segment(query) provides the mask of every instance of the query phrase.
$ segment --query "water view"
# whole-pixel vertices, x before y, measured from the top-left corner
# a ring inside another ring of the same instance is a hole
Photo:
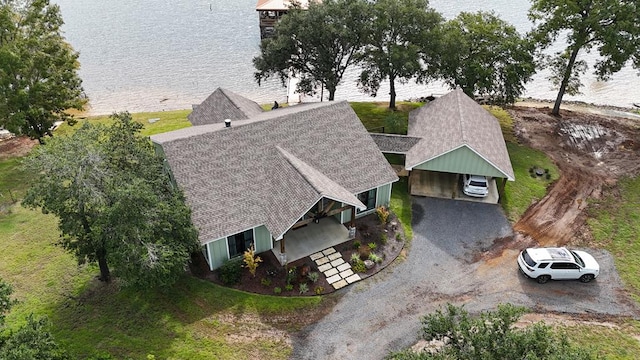
[[[91,105],[90,114],[101,114],[124,110],[135,112],[191,108],[192,104],[202,102],[216,87],[224,87],[262,103],[286,101],[287,91],[276,78],[258,86],[253,77],[254,70],[251,59],[259,53],[258,15],[255,10],[256,0],[151,0],[141,1],[119,0],[52,0],[60,5],[65,23],[63,28],[66,38],[80,54],[80,75]],[[633,102],[640,102],[640,77],[636,76],[637,71],[629,67],[617,73],[610,82],[598,82],[591,73],[583,77],[583,95],[573,97],[565,96],[565,100],[577,100],[592,103],[630,107]],[[462,11],[493,10],[524,33],[532,26],[526,16],[530,4],[528,0],[493,0],[469,2],[465,1],[432,0],[431,5],[449,19]],[[336,94],[336,100],[368,101],[372,100],[387,101],[388,85],[380,89],[378,98],[372,98],[360,92],[355,84],[359,71],[354,69],[346,74]],[[447,88],[439,83],[420,85],[409,83],[398,88],[398,100],[447,92]],[[527,87],[526,96],[543,99],[555,99],[556,91],[546,79],[547,74],[539,73]],[[585,58],[592,63],[595,58],[595,52]]]

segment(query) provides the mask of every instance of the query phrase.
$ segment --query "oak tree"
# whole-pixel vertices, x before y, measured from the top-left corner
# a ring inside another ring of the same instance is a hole
[[[16,134],[25,135],[43,142],[43,137],[53,135],[51,130],[56,121],[72,121],[73,117],[66,112],[69,109],[82,109],[86,101],[83,97],[81,81],[77,73],[79,67],[78,55],[64,39],[61,29],[63,22],[58,5],[51,5],[48,0],[5,0],[0,3],[0,126]]]
[[[317,93],[317,87],[326,88],[330,102],[334,100],[336,90],[347,68],[354,63],[355,56],[362,48],[366,32],[366,25],[369,20],[367,0],[325,0],[310,2],[307,10],[301,9],[299,5],[294,5],[275,27],[275,36],[263,40],[260,46],[260,55],[252,59],[256,70],[254,75],[258,84],[272,76],[278,76],[284,85],[290,75],[298,77],[297,92],[312,95]]]
[[[390,86],[390,94],[389,109],[395,109],[396,93],[396,82],[405,83],[413,78],[431,72],[426,68],[433,64],[430,58],[438,51],[436,47],[438,36],[437,32],[443,20],[441,15],[429,7],[429,0],[378,0],[371,4],[372,10],[372,18],[368,28],[368,34],[365,47],[360,60],[363,69],[359,82],[361,88],[367,93],[376,96],[382,81],[388,78]]]
[[[162,161],[156,154],[149,140],[139,135],[141,125],[133,121],[127,112],[111,116],[116,122],[110,127],[86,123],[69,137],[56,137],[34,150],[25,163],[27,169],[38,175],[22,203],[33,208],[40,207],[42,211],[55,214],[59,219],[59,228],[62,234],[61,245],[76,256],[79,262],[97,262],[100,269],[100,280],[109,281],[111,277],[110,265],[125,284],[149,287],[172,284],[183,272],[192,252],[198,250],[197,233],[190,220],[190,211],[184,202],[183,194],[171,181]]]
[[[455,18],[447,22],[442,37],[442,47],[439,68],[443,80],[452,88],[459,87],[470,97],[480,96],[488,98],[492,102],[502,104],[511,104],[524,92],[524,86],[535,72],[535,66],[532,43],[518,33],[516,29],[493,13],[489,12],[480,12],[474,13],[462,12]]]
[[[566,48],[556,53],[549,62],[553,74],[551,79],[559,88],[552,113],[558,115],[564,93],[577,94],[581,85],[579,78],[588,68],[588,64],[578,58],[581,53],[596,49],[600,56],[594,65],[595,73],[599,80],[607,80],[613,74],[631,62],[635,68],[640,68],[640,3],[636,0],[604,0],[600,1],[584,0],[534,0],[528,16],[534,23],[535,27],[532,33],[544,50],[555,43],[559,36],[566,35]]]

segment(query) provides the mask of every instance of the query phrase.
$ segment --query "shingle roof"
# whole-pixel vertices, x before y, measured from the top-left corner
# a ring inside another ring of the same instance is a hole
[[[273,10],[286,10],[290,8],[292,1],[290,0],[259,0],[256,6],[256,10],[260,11]],[[299,3],[303,9],[308,7],[309,0],[298,0],[298,4]]]
[[[407,152],[416,144],[420,141],[420,138],[407,136],[403,135],[389,134],[372,133],[371,135],[378,147],[382,152],[403,154]]]
[[[242,96],[222,88],[218,88],[205,100],[200,104],[194,107],[193,111],[188,116],[188,120],[194,125],[201,125],[217,123],[222,123],[226,119],[238,120],[239,119],[247,119],[262,112],[262,108],[256,103]]]
[[[514,174],[498,120],[464,93],[461,89],[457,89],[409,113],[408,136],[423,138],[406,153],[406,168],[411,169],[420,164],[440,156],[462,146],[466,146],[485,160],[504,175],[508,180],[514,180]]]
[[[396,181],[397,176],[347,102],[298,105],[265,112],[246,120],[232,121],[230,129],[221,124],[198,126],[152,136],[154,142],[161,145],[177,183],[184,191],[192,212],[193,222],[199,230],[202,243],[262,225],[276,238],[282,235],[323,196],[358,206],[364,206],[354,194]]]

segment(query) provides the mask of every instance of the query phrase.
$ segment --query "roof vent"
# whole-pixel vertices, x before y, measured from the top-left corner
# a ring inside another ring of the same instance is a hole
[[[225,127],[231,127],[231,121],[230,119],[226,119],[224,120],[225,124]]]

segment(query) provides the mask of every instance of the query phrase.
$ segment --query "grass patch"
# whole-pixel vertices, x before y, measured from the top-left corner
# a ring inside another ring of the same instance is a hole
[[[411,241],[413,237],[411,222],[412,220],[412,213],[411,200],[408,191],[408,177],[401,177],[398,182],[393,183],[390,204],[390,208],[396,215],[402,223],[403,228],[407,242]]]
[[[559,178],[559,171],[553,162],[542,152],[520,145],[512,143],[507,143],[507,147],[510,157],[516,181],[507,183],[505,187],[505,193],[502,199],[502,205],[510,221],[514,222],[518,220],[532,203],[544,197],[550,184]],[[533,165],[544,169],[548,169],[550,176],[548,180],[546,176],[538,177],[533,177],[529,174],[529,170]]]
[[[598,247],[603,247],[614,255],[618,272],[635,300],[640,302],[640,264],[638,260],[640,254],[640,198],[640,176],[633,178],[624,178],[619,181],[614,194],[610,194],[601,200],[590,205],[590,217],[587,221]]]
[[[579,347],[590,349],[591,354],[596,354],[598,358],[609,359],[621,359],[636,360],[640,351],[640,343],[635,336],[638,336],[638,321],[633,321],[622,325],[618,328],[601,325],[592,325],[588,326],[584,325],[567,326],[563,326],[558,329],[565,332],[570,342]]]
[[[14,157],[0,161],[0,213],[9,208],[10,206],[23,197],[27,189],[28,189],[31,175],[22,169],[21,162],[21,158]]]
[[[405,155],[401,154],[395,154],[385,153],[383,154],[389,163],[395,165],[400,165],[404,166],[405,164]]]
[[[140,133],[145,136],[149,136],[179,129],[192,126],[187,119],[187,116],[192,110],[174,110],[171,111],[135,113],[131,114],[134,121],[138,121],[145,126]],[[83,123],[86,122],[109,124],[114,123],[107,114],[100,116],[95,116],[79,119],[77,124],[73,126],[63,123],[55,132],[55,136],[65,136],[70,134]],[[152,124],[149,120],[153,120]]]
[[[496,106],[492,106],[484,105],[483,107],[498,119],[504,138],[507,143],[518,143],[516,136],[514,131],[513,120],[506,110],[500,107]]]
[[[387,102],[350,102],[351,106],[358,116],[368,131],[373,132],[400,133],[406,133],[409,112],[423,105],[423,103],[415,102],[397,102],[396,105],[397,108],[395,112],[389,109]],[[401,123],[398,127],[400,130],[395,132],[389,127],[395,127],[391,123],[396,120]]]

